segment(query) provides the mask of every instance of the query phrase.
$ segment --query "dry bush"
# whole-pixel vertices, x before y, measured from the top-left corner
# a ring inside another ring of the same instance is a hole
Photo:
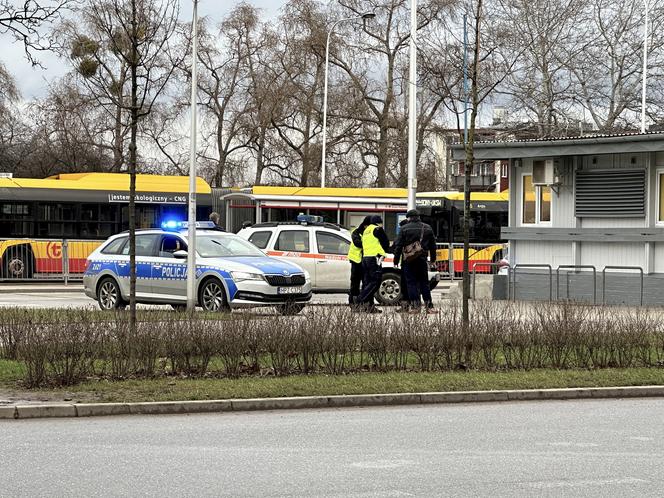
[[[48,351],[50,347],[50,339],[43,325],[37,325],[26,329],[21,341],[17,345],[17,354],[20,359],[25,365],[25,371],[24,384],[28,387],[37,387],[46,383],[48,379],[47,364]]]
[[[230,377],[268,372],[278,375],[319,373],[342,374],[362,370],[385,371],[429,371],[557,368],[599,368],[661,365],[664,359],[664,323],[661,310],[620,310],[567,303],[527,305],[501,302],[474,301],[469,327],[462,323],[459,303],[453,302],[443,305],[437,315],[370,315],[352,312],[347,308],[311,308],[298,317],[278,317],[239,313],[217,320],[209,320],[190,315],[158,312],[144,314],[134,337],[130,336],[127,315],[121,312],[115,314],[86,310],[0,310],[0,345],[3,355],[16,357],[26,365],[25,383],[29,386],[71,384],[92,375],[121,379],[132,377],[152,377],[158,373],[158,365],[164,356],[174,374],[200,377],[208,374],[214,357],[221,360],[221,373]]]
[[[316,320],[318,350],[317,354],[326,373],[331,374],[339,374],[344,372],[347,366],[347,362],[352,363],[352,357],[358,343],[356,338],[360,335],[363,339],[366,334],[362,333],[363,329],[371,330],[373,322],[371,317],[363,314],[353,313],[344,307],[343,309],[330,309],[321,314],[323,318]]]
[[[99,322],[95,323],[87,323],[83,321],[78,321],[73,323],[54,323],[43,326],[48,343],[46,359],[50,372],[50,381],[59,385],[71,385],[76,383],[88,376],[95,373],[95,360],[101,356],[101,346],[103,335],[102,327]]]
[[[21,342],[30,328],[34,327],[34,319],[29,310],[14,308],[0,308],[0,358],[4,359],[15,360],[18,358],[18,350]]]
[[[319,356],[320,352],[319,343],[321,339],[321,322],[328,319],[318,314],[312,313],[305,313],[301,319],[291,322],[294,336],[293,345],[293,353],[297,369],[302,373],[307,374],[316,372],[319,367]]]
[[[271,371],[276,375],[286,375],[292,372],[295,364],[297,363],[295,359],[297,346],[296,343],[298,336],[293,326],[293,320],[287,317],[280,317],[271,322],[269,327],[264,333],[263,343],[269,356]]]
[[[543,358],[543,364],[556,369],[568,369],[573,358],[573,353],[577,339],[581,334],[585,323],[589,317],[589,308],[585,306],[572,304],[567,302],[548,303],[534,308],[534,320],[541,330],[541,336],[543,343],[545,358]]]

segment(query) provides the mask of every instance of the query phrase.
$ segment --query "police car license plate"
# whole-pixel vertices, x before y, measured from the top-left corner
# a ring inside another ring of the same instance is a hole
[[[297,286],[295,287],[278,287],[278,294],[301,294],[302,292],[302,288],[301,286]]]

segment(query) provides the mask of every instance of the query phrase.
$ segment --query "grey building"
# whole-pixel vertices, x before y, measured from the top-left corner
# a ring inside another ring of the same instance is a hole
[[[647,304],[664,304],[664,152],[664,133],[645,133],[502,142],[480,142],[475,144],[476,161],[507,159],[509,166],[509,226],[503,230],[503,237],[510,243],[510,264],[515,268],[512,291],[517,298],[548,299],[549,295],[578,300],[614,303]],[[460,144],[452,147],[453,160],[462,160],[464,152]]]

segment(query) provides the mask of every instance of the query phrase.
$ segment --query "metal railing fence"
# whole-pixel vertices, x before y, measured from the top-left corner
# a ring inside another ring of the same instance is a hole
[[[472,274],[475,265],[477,264],[478,268],[477,273],[493,274],[497,273],[499,266],[498,264],[506,253],[506,244],[470,244],[469,249],[469,270]],[[462,278],[464,261],[463,254],[463,243],[443,244],[439,243],[437,246],[437,261],[436,266],[438,271],[446,275],[451,280]]]
[[[67,282],[71,280],[81,280],[86,268],[86,261],[89,254],[100,245],[102,241],[67,239],[50,239],[6,238],[0,240],[0,281],[22,281],[55,280]]]

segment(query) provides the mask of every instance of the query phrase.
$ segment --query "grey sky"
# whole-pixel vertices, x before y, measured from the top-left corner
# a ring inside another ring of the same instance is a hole
[[[50,81],[65,74],[71,68],[51,53],[36,54],[38,58],[46,69],[33,68],[25,58],[22,44],[14,42],[8,35],[1,35],[0,40],[0,59],[15,77],[22,95],[23,99],[27,100],[44,95]],[[218,20],[240,2],[232,0],[199,0],[199,15],[208,17],[214,20]],[[264,16],[269,17],[277,15],[279,8],[285,4],[287,0],[248,0],[254,5],[264,10]],[[181,18],[186,19],[191,19],[192,2],[188,0],[180,0]]]

